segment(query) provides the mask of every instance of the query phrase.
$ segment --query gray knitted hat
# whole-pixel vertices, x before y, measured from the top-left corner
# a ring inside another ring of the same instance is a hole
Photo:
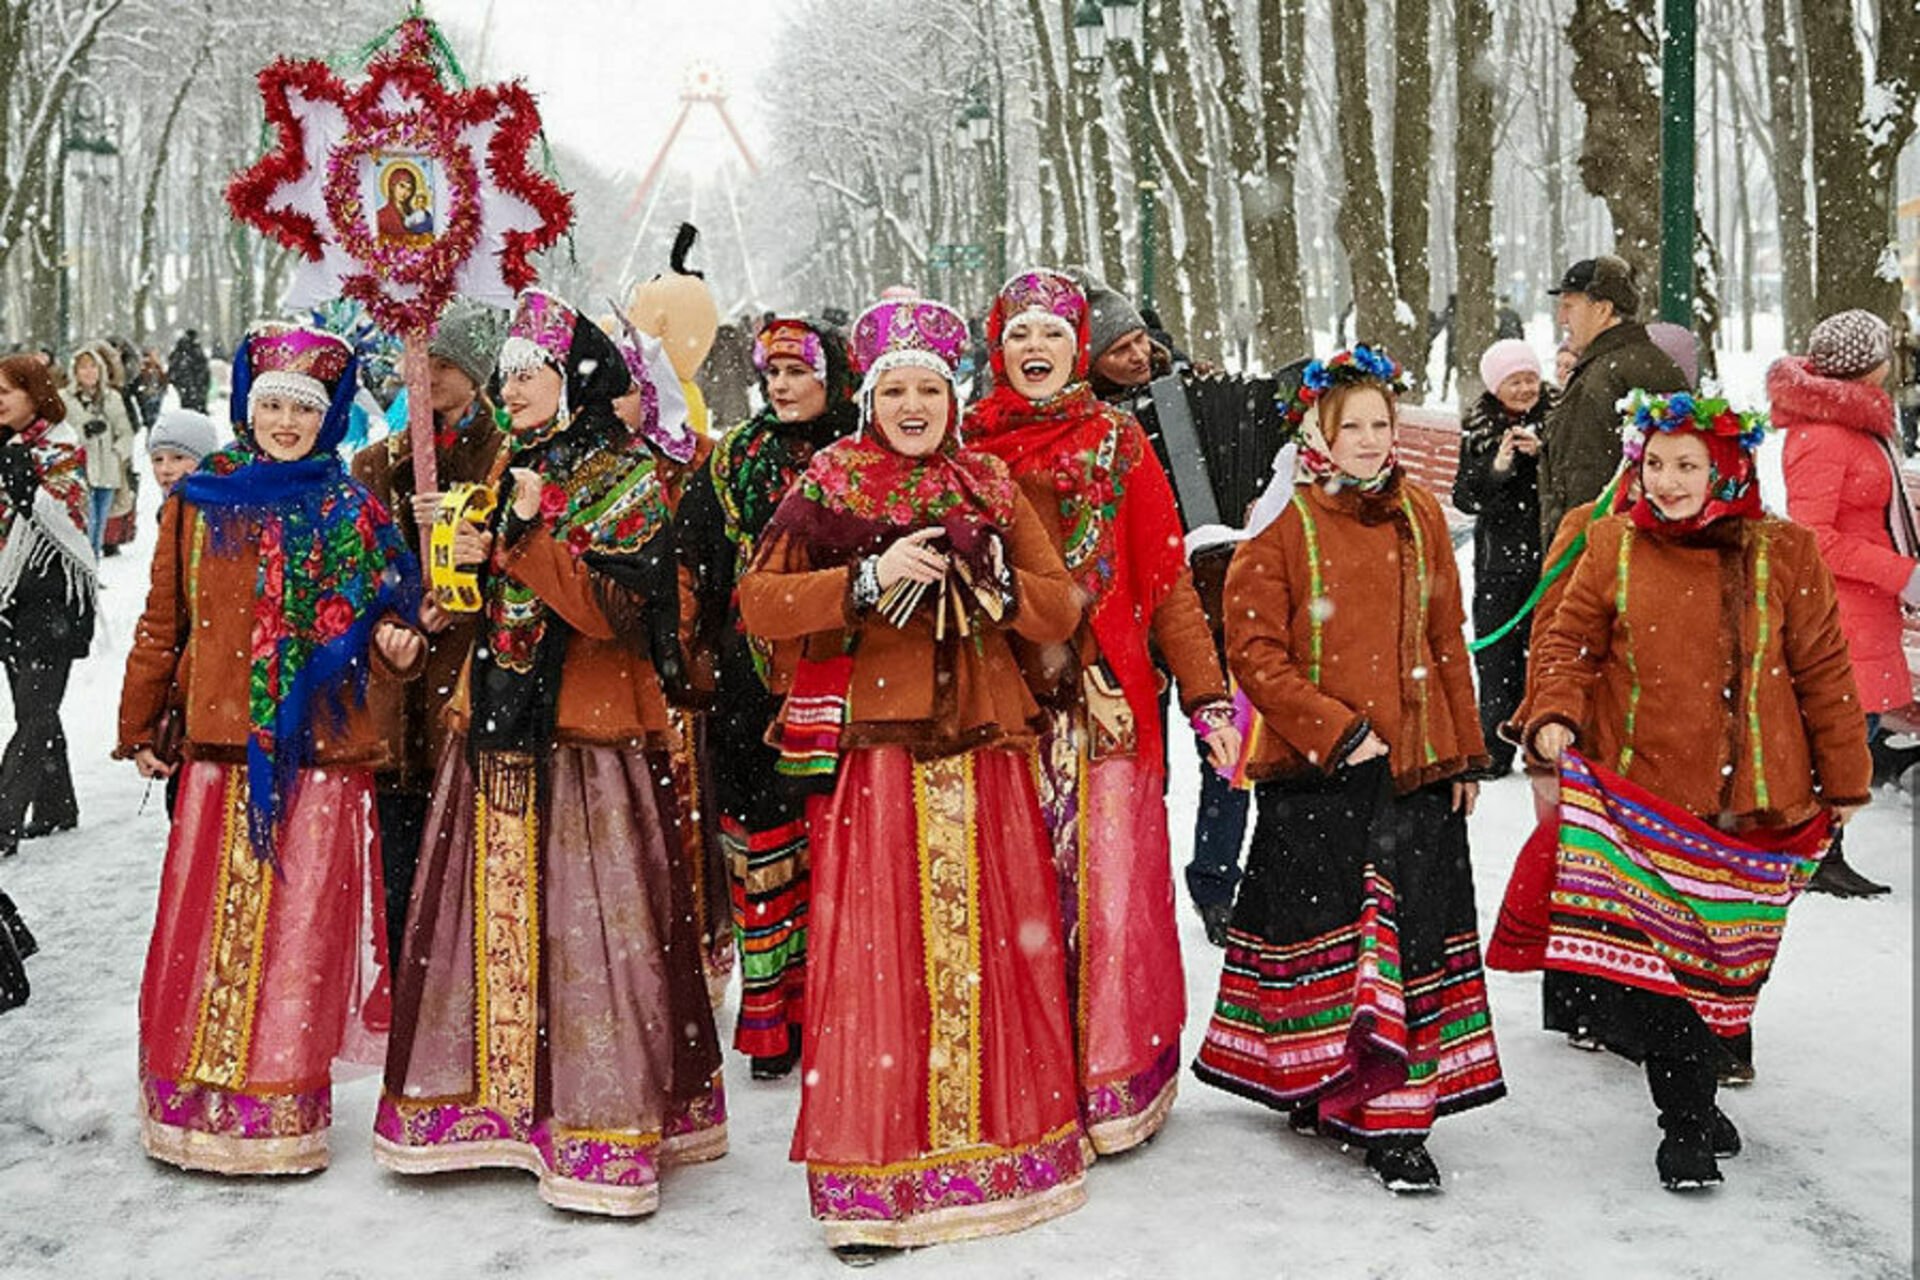
[[[467,374],[477,387],[484,388],[493,374],[498,353],[505,340],[508,321],[507,313],[465,297],[456,297],[447,307],[429,344],[428,354],[450,362]]]
[[[182,408],[172,408],[161,413],[150,430],[147,445],[148,455],[161,450],[172,450],[200,461],[220,447],[220,434],[210,417],[204,413]]]
[[[1823,377],[1846,380],[1858,378],[1891,358],[1890,327],[1882,318],[1866,310],[1852,309],[1831,315],[1818,323],[1809,335],[1809,355],[1813,371]]]
[[[1121,338],[1132,332],[1145,329],[1146,325],[1140,313],[1125,296],[1110,288],[1087,268],[1074,267],[1067,270],[1080,286],[1087,298],[1089,306],[1090,360],[1097,361]]]

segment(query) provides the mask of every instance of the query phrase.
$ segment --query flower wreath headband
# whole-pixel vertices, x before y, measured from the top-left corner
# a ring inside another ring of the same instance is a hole
[[[1623,414],[1622,431],[1624,457],[1638,464],[1644,453],[1646,441],[1653,432],[1671,432],[1688,429],[1736,442],[1742,450],[1752,454],[1773,427],[1765,411],[1736,411],[1725,398],[1715,394],[1695,395],[1684,391],[1663,397],[1635,387],[1617,406]]]
[[[1397,396],[1404,395],[1410,389],[1402,367],[1383,350],[1364,344],[1358,344],[1351,348],[1340,351],[1326,361],[1315,360],[1306,367],[1300,384],[1282,408],[1290,436],[1297,434],[1306,416],[1333,386],[1374,382],[1383,383]]]

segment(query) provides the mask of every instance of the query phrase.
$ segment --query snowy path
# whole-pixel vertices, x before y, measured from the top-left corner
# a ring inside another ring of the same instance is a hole
[[[1443,1196],[1397,1202],[1374,1184],[1354,1156],[1288,1132],[1279,1117],[1186,1079],[1168,1128],[1144,1150],[1095,1166],[1084,1210],[1018,1236],[924,1251],[882,1264],[883,1276],[1214,1277],[1894,1277],[1913,1270],[1913,812],[1906,797],[1887,792],[1858,820],[1847,849],[1863,872],[1896,885],[1892,898],[1863,903],[1811,897],[1800,903],[1757,1023],[1759,1082],[1722,1098],[1748,1143],[1719,1192],[1686,1199],[1659,1190],[1651,1166],[1657,1131],[1639,1072],[1609,1056],[1578,1053],[1538,1030],[1538,979],[1491,974],[1493,1006],[1511,1097],[1440,1125],[1431,1147],[1448,1179]],[[157,790],[144,810],[132,766],[107,761],[121,666],[145,586],[145,545],[106,563],[108,635],[76,673],[66,709],[84,818],[79,831],[29,843],[0,873],[42,943],[30,1005],[0,1018],[0,1274],[11,1277],[230,1276],[842,1276],[807,1215],[801,1171],[784,1160],[798,1081],[755,1085],[729,1056],[732,1154],[715,1164],[668,1173],[655,1219],[622,1223],[565,1215],[540,1204],[530,1177],[506,1172],[409,1181],[373,1167],[367,1142],[377,1081],[363,1076],[337,1089],[332,1169],[313,1179],[234,1181],[170,1171],[140,1154],[135,1106],[135,1001],[166,831]],[[1492,786],[1473,825],[1483,923],[1490,919],[1531,810],[1521,781]],[[38,1109],[77,1088],[93,1090],[111,1116],[103,1131],[77,1144],[51,1141]],[[1219,960],[1182,904],[1191,1053],[1210,1005]],[[1195,791],[1189,753],[1178,752],[1175,831],[1185,830]]]

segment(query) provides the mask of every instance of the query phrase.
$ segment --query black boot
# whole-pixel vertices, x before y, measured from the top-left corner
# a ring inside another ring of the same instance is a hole
[[[1398,1194],[1430,1193],[1440,1191],[1441,1174],[1421,1139],[1372,1146],[1367,1150],[1366,1163],[1386,1188]]]
[[[786,1051],[781,1054],[761,1057],[757,1056],[751,1059],[750,1073],[752,1079],[766,1081],[782,1079],[791,1073],[801,1056],[801,1029],[798,1025],[788,1024],[788,1043]]]
[[[1851,867],[1845,859],[1843,847],[1844,831],[1835,834],[1832,847],[1817,869],[1807,885],[1807,890],[1845,898],[1879,896],[1890,892],[1890,886],[1873,882]]]
[[[1878,735],[1869,740],[1873,771],[1871,784],[1875,787],[1900,784],[1906,771],[1920,761],[1920,745],[1897,747],[1888,745],[1889,735]]]
[[[1715,1116],[1723,1117],[1714,1102],[1717,1080],[1715,1066],[1710,1063],[1650,1056],[1644,1062],[1650,1090],[1659,1113],[1659,1123],[1665,1134],[1656,1152],[1656,1166],[1662,1185],[1670,1191],[1698,1190],[1718,1184],[1723,1180],[1716,1158],[1717,1139],[1728,1135],[1715,1132]],[[1739,1142],[1736,1130],[1732,1141]]]
[[[1712,1152],[1716,1158],[1724,1159],[1740,1155],[1743,1145],[1738,1129],[1727,1115],[1715,1105],[1709,1123],[1709,1136]]]
[[[902,1252],[902,1250],[891,1246],[857,1243],[833,1246],[832,1251],[837,1260],[847,1266],[855,1268],[871,1267],[883,1257]]]

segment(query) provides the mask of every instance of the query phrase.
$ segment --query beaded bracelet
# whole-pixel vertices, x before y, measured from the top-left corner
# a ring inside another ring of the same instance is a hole
[[[1190,722],[1194,732],[1202,738],[1208,737],[1221,729],[1231,727],[1234,721],[1233,704],[1225,699],[1204,704],[1193,713]]]

